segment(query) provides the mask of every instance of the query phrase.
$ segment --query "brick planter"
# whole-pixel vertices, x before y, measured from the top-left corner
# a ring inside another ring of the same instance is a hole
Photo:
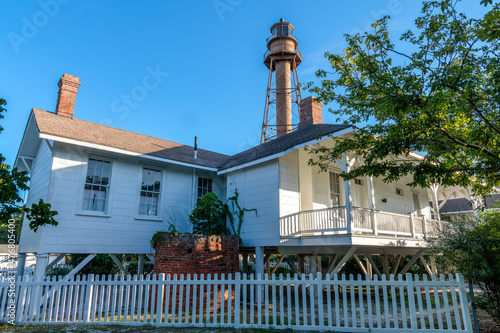
[[[187,234],[174,236],[169,234],[161,235],[156,247],[153,274],[161,274],[170,275],[172,280],[175,273],[179,280],[181,273],[186,280],[189,273],[192,280],[194,274],[197,274],[199,280],[201,274],[207,275],[210,274],[212,280],[217,273],[219,279],[222,273],[226,275],[225,276],[239,272],[239,241],[237,237],[233,236],[211,236]],[[205,287],[203,300],[206,304],[207,295],[212,301],[214,296],[213,286],[209,296]],[[230,296],[226,289],[224,297],[226,302],[229,298],[234,299],[234,289]],[[178,286],[175,298],[177,305],[179,305],[179,288]],[[218,296],[218,300],[222,297],[219,285]],[[192,305],[192,296],[190,296],[188,301]],[[185,304],[187,295],[184,295],[183,302]],[[212,311],[213,309],[213,303],[211,300],[210,305]],[[170,301],[167,306],[172,306]],[[168,297],[172,300],[172,294]],[[165,300],[166,294],[163,295]]]

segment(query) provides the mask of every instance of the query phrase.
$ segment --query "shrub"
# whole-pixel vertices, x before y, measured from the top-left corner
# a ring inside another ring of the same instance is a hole
[[[436,242],[433,246],[435,251],[442,254],[442,263],[449,272],[461,272],[483,291],[477,298],[477,304],[487,312],[500,324],[500,210],[487,213],[482,213],[480,218],[473,218],[465,216],[460,217],[449,223],[445,224]]]

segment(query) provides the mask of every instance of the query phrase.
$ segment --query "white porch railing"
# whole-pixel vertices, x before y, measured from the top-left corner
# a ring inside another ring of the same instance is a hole
[[[374,211],[362,208],[353,208],[351,211],[351,224],[349,229],[347,224],[346,213],[346,207],[336,207],[316,210],[304,211],[285,216],[280,219],[280,233],[281,237],[295,237],[317,235],[323,235],[346,234],[350,231],[354,234],[370,234],[378,236],[385,236],[415,238],[425,238],[432,235],[431,231],[435,229],[435,221],[422,217],[412,215],[406,215],[380,211]]]

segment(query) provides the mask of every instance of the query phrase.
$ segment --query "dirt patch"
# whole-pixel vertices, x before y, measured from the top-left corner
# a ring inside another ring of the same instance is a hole
[[[477,312],[479,328],[480,333],[500,333],[500,325],[497,324],[485,311],[478,309]]]

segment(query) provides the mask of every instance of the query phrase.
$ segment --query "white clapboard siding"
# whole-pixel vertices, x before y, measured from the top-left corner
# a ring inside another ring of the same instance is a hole
[[[289,328],[303,330],[337,330],[347,332],[389,331],[396,332],[472,332],[472,328],[464,280],[461,275],[435,276],[419,278],[410,274],[369,279],[360,275],[322,277],[321,272],[315,278],[312,274],[268,276],[238,275],[193,275],[101,276],[90,275],[68,279],[60,278],[35,279],[30,276],[19,277],[15,285],[15,296],[9,295],[10,280],[0,277],[0,321],[8,321],[10,298],[15,299],[15,321],[19,324],[79,323],[137,325],[214,327],[218,326],[239,328],[252,327],[264,327]]]

